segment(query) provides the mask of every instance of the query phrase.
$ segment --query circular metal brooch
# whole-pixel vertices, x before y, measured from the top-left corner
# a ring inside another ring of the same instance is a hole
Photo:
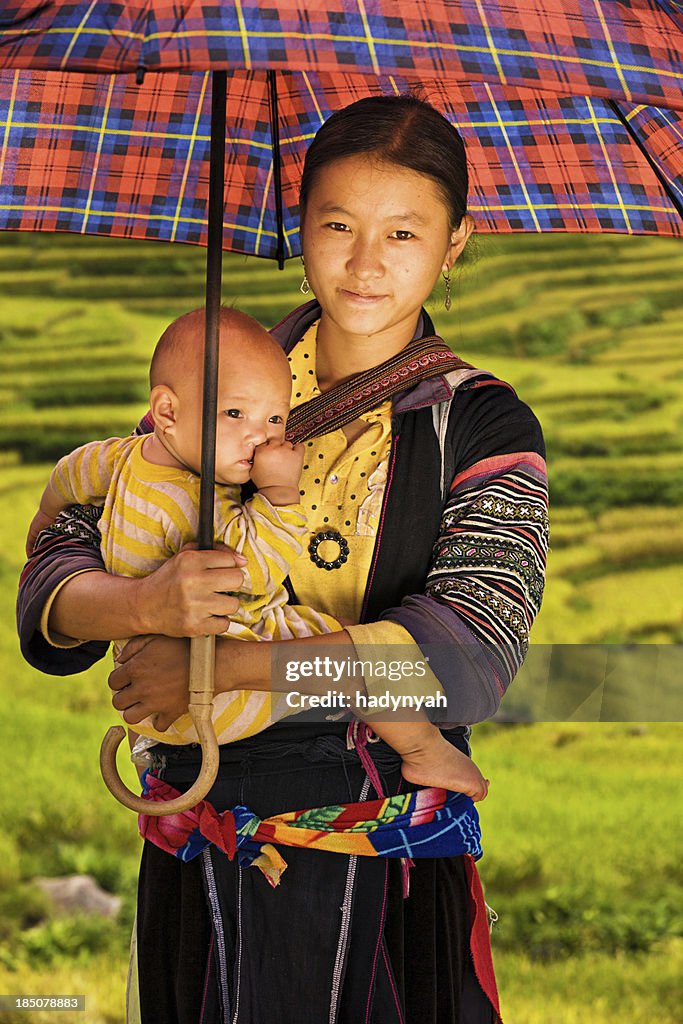
[[[311,561],[319,568],[329,570],[338,569],[347,561],[349,553],[349,547],[347,542],[337,530],[328,530],[319,533],[313,537],[309,544],[308,549]],[[326,541],[333,541],[337,543],[339,547],[339,554],[335,560],[326,560],[319,556],[317,552],[320,545]]]

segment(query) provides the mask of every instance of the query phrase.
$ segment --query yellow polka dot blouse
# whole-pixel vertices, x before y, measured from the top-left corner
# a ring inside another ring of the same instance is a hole
[[[334,530],[340,533],[349,546],[348,560],[340,567],[329,571],[316,565],[309,559],[306,542],[304,554],[295,564],[290,575],[298,601],[316,609],[358,623],[377,532],[391,446],[391,401],[387,400],[364,417],[368,428],[349,446],[344,432],[340,429],[305,442],[305,454],[300,486],[302,503],[309,521],[309,539],[322,532]],[[292,408],[320,394],[316,373],[316,341],[317,325],[313,325],[289,355],[293,380]],[[340,551],[336,541],[324,541],[318,548],[318,555],[327,561],[335,560]]]
[[[364,415],[368,428],[349,445],[343,430],[336,430],[305,443],[305,455],[301,483],[301,501],[309,521],[309,539],[329,530],[337,530],[347,542],[349,549],[348,559],[341,567],[328,571],[315,565],[309,558],[306,543],[304,553],[293,565],[289,575],[298,601],[317,610],[355,623],[359,620],[378,529],[391,446],[391,399]],[[373,657],[389,661],[396,658],[423,663],[423,654],[407,630],[395,622],[385,620],[346,627],[361,658],[371,651]],[[293,379],[292,408],[320,394],[316,374],[316,343],[317,325],[313,325],[289,355]],[[426,674],[418,678],[413,674],[400,682],[391,684],[392,692],[432,696],[442,692],[440,683],[428,668]],[[326,540],[317,550],[324,560],[334,561],[339,552],[339,544]],[[387,691],[386,680],[365,677],[367,693],[381,695]]]

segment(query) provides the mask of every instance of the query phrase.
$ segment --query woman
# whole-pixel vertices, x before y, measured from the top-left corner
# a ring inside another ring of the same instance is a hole
[[[425,654],[449,701],[447,739],[468,754],[468,725],[492,715],[521,660],[542,593],[547,526],[542,436],[537,421],[506,384],[463,363],[445,375],[420,376],[405,347],[435,332],[422,306],[442,273],[450,300],[450,273],[474,226],[467,212],[467,170],[462,140],[434,109],[411,96],[365,99],[337,113],[322,127],[308,152],[300,192],[305,281],[318,299],[296,310],[273,330],[293,365],[293,405],[328,403],[333,428],[309,441],[300,491],[309,516],[315,559],[302,558],[290,578],[297,600],[356,624],[339,634],[269,645],[222,641],[217,646],[217,689],[270,687],[272,655],[350,654],[363,645],[404,645],[413,658]],[[287,874],[277,891],[215,852],[185,865],[146,843],[141,870],[138,927],[142,1021],[233,1021],[243,1024],[357,1023],[486,1024],[499,1020],[492,980],[475,974],[470,948],[470,902],[462,857],[416,861],[405,900],[396,861],[287,849]],[[153,713],[162,729],[187,709],[187,641],[176,637],[223,630],[242,576],[228,551],[182,553],[145,580],[124,580],[97,573],[99,536],[81,509],[41,547],[25,572],[20,600],[22,646],[28,659],[48,672],[76,672],[103,653],[102,643],[75,645],[70,636],[93,641],[145,633],[165,636],[133,641],[110,680],[114,703],[131,725]],[[293,717],[249,740],[223,748],[219,778],[208,798],[219,809],[245,803],[262,817],[286,810],[366,799],[371,787],[355,752],[345,749],[346,723]],[[157,762],[167,783],[184,790],[197,772],[198,758],[192,749],[159,746]],[[401,787],[398,759],[382,743],[370,748],[386,793]],[[379,388],[357,404],[349,422],[338,415],[362,373]],[[330,685],[308,680],[309,693]],[[336,556],[348,545],[347,562]]]

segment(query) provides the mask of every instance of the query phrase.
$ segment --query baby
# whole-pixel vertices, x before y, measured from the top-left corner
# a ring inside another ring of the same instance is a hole
[[[304,449],[285,440],[285,427],[290,405],[291,379],[288,361],[280,347],[256,321],[237,310],[221,309],[216,456],[215,539],[247,558],[239,607],[225,635],[250,640],[286,640],[341,630],[344,626],[333,617],[290,603],[284,582],[294,561],[301,555],[309,530],[298,492]],[[104,505],[100,523],[102,557],[109,572],[136,577],[147,575],[196,538],[199,503],[204,309],[183,315],[165,330],[155,350],[150,369],[152,433],[89,443],[61,459],[53,471],[29,531],[29,550],[38,535],[63,509],[74,503]],[[488,785],[472,761],[449,744],[436,727],[426,721],[373,724],[373,729],[403,757],[403,775],[410,781],[459,791],[482,800]],[[285,705],[285,695],[240,691],[215,694],[212,721],[220,745],[250,736],[293,711]],[[150,717],[137,725],[139,750],[158,741],[183,745],[198,740],[188,713],[163,733],[156,730]],[[250,479],[258,490],[248,501],[241,502],[240,487]]]

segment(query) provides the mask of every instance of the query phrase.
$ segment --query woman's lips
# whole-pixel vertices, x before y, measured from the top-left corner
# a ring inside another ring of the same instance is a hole
[[[355,303],[363,305],[371,305],[376,304],[384,300],[386,296],[383,294],[371,294],[361,293],[346,289],[341,289],[342,295],[348,300]]]

